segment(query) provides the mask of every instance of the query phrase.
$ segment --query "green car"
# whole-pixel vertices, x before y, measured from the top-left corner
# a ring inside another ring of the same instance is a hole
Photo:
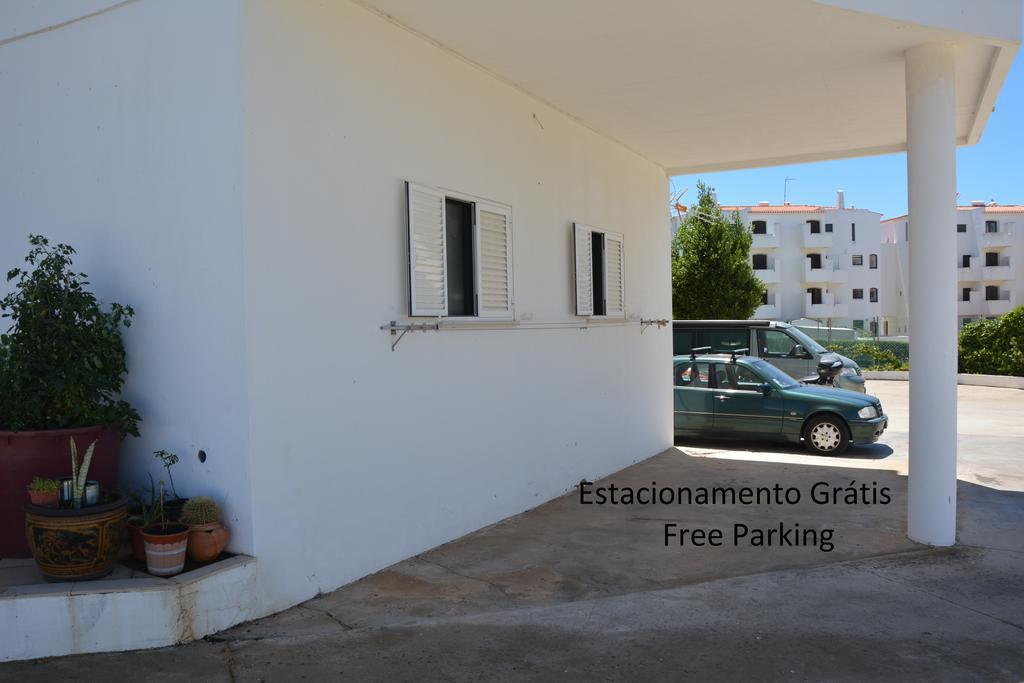
[[[878,398],[849,390],[801,383],[765,361],[751,356],[708,353],[674,357],[674,421],[675,435],[741,439],[765,439],[804,444],[812,453],[833,455],[841,453],[851,444],[864,444],[876,442],[888,425]]]

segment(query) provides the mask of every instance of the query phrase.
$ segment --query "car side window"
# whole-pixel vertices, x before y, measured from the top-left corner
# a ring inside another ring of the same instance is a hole
[[[748,368],[743,366],[735,366],[736,389],[748,391],[759,391],[761,386],[764,382],[757,374]]]
[[[758,330],[757,334],[758,344],[762,357],[795,357],[795,349],[796,343],[793,339],[783,332],[776,330]]]
[[[702,388],[708,388],[709,384],[709,364],[702,362],[685,362],[675,365],[675,386],[679,387]]]

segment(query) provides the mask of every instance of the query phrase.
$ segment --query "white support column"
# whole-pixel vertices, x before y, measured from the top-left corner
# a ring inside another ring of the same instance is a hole
[[[954,45],[936,44],[911,48],[906,54],[907,146],[909,231],[909,308],[911,349],[910,386],[908,536],[913,540],[938,547],[955,544],[956,526],[956,400],[957,382],[956,223],[956,162]]]

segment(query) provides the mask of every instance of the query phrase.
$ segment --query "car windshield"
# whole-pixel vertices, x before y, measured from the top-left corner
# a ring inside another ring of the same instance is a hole
[[[789,375],[764,360],[751,361],[751,366],[763,377],[767,379],[772,385],[779,389],[784,389],[798,386],[798,382]]]
[[[818,354],[827,352],[827,350],[817,342],[799,329],[795,327],[788,327],[786,329],[789,334],[808,350],[809,352]]]

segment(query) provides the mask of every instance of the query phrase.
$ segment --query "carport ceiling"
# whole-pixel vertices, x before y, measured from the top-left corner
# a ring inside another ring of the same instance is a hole
[[[960,145],[977,142],[1017,47],[1020,22],[1020,0],[825,0],[481,0],[357,0],[361,4],[486,70],[675,173],[746,167],[898,151],[906,147],[903,51],[918,43],[957,41],[957,134]]]

